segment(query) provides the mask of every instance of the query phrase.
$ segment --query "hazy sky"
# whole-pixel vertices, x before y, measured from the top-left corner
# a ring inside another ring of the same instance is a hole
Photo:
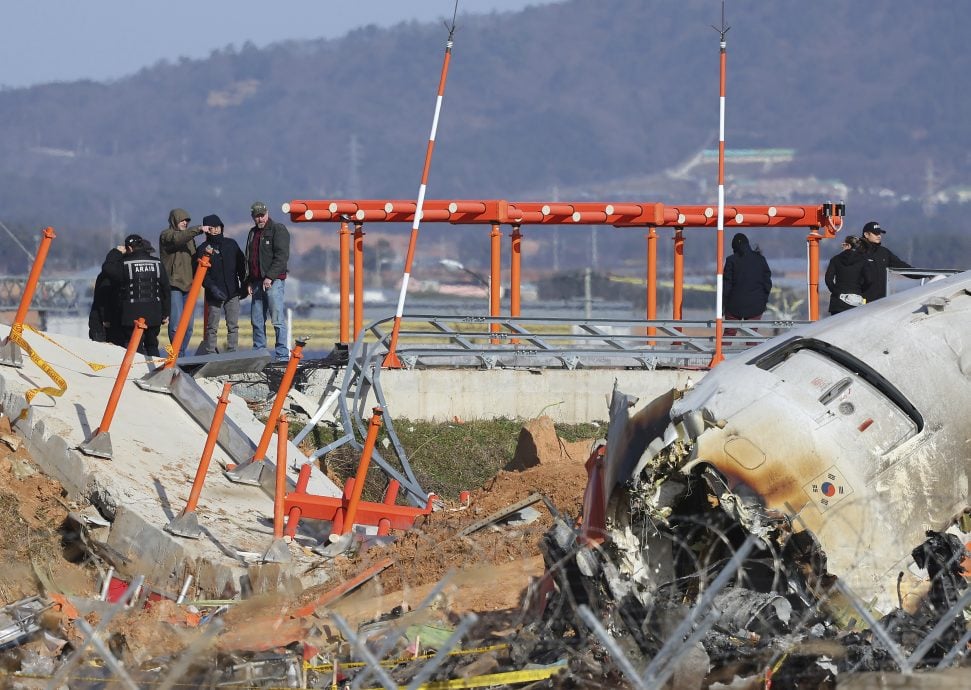
[[[173,60],[179,57],[204,58],[216,49],[251,41],[261,47],[280,40],[338,37],[357,27],[372,24],[387,26],[406,20],[436,21],[452,15],[455,0],[229,0],[3,0],[0,10],[4,31],[0,46],[0,85],[19,87],[48,82],[84,79],[105,80],[124,76],[163,59]],[[530,5],[547,4],[555,0],[459,0],[459,14],[518,10]]]

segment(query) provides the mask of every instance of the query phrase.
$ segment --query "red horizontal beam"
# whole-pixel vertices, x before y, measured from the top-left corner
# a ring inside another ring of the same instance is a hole
[[[416,517],[429,514],[432,508],[430,500],[424,509],[390,504],[361,501],[358,505],[354,524],[377,526],[380,520],[388,519],[392,528],[399,530],[407,530],[413,528]],[[286,495],[284,502],[285,514],[289,514],[292,507],[300,508],[300,519],[313,519],[333,521],[338,511],[346,509],[346,500],[341,497],[329,497],[296,492]]]
[[[717,227],[717,208],[712,205],[668,205],[657,202],[541,202],[493,200],[431,200],[424,201],[421,221],[427,222],[446,222],[454,224],[571,225],[607,224],[619,227]],[[294,223],[349,220],[363,222],[413,222],[416,202],[408,200],[294,200],[282,205]],[[738,205],[725,208],[724,223],[726,227],[826,227],[832,219],[824,215],[822,204],[812,205]]]

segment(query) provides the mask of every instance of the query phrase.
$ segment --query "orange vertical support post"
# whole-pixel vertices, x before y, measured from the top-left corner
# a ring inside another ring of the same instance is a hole
[[[510,292],[510,317],[518,317],[521,313],[521,242],[521,227],[518,225],[513,225],[511,236]],[[519,339],[512,339],[511,342],[515,344],[519,344]]]
[[[276,463],[274,505],[274,538],[278,539],[284,537],[284,504],[286,493],[286,468],[287,458],[288,424],[286,415],[282,415],[279,420],[277,433],[278,437],[278,445]]]
[[[285,536],[295,537],[302,511],[299,506],[293,506],[290,510],[287,517],[287,524],[285,530]],[[294,493],[299,494],[305,494],[308,486],[312,469],[309,462],[301,466]]]
[[[139,318],[134,321],[134,328],[110,395],[100,424],[93,434],[92,438],[79,446],[79,450],[88,455],[112,459],[112,452],[109,433],[109,429],[136,352],[141,342],[147,324],[143,318]]]
[[[809,320],[814,321],[818,320],[820,316],[819,309],[819,243],[822,237],[818,232],[818,228],[814,226],[810,228],[810,233],[807,237],[808,279],[808,290]]]
[[[125,382],[133,362],[134,356],[140,344],[147,324],[143,318],[137,318],[134,323],[134,328],[130,339],[114,385],[104,412],[102,420],[96,432],[108,432]]]
[[[195,513],[201,493],[210,465],[211,460],[228,404],[232,383],[226,382],[218,399],[213,418],[208,432],[207,437],[186,505],[182,512],[165,527],[165,531],[188,538],[199,538],[202,534]]]
[[[347,221],[341,221],[339,235],[339,297],[340,301],[339,316],[339,333],[340,343],[350,343],[349,333],[350,291],[350,231]]]
[[[22,294],[20,303],[8,336],[0,345],[0,364],[18,367],[23,365],[20,347],[21,337],[25,320],[48,253],[51,241],[56,237],[53,228],[49,227],[44,229],[40,245]]]
[[[500,316],[501,272],[501,236],[500,225],[496,223],[492,225],[490,236],[490,269],[489,292],[489,309],[490,317],[496,317]],[[490,322],[490,332],[495,333],[500,331],[499,324]],[[490,343],[497,344],[501,341],[494,337]]]
[[[352,530],[359,504],[371,458],[376,443],[378,432],[382,424],[383,411],[381,407],[374,407],[373,412],[358,468],[354,480],[353,488],[348,502],[343,524],[338,534],[343,534]]]
[[[673,277],[672,298],[672,318],[675,320],[682,320],[683,312],[684,249],[684,242],[683,227],[676,227],[674,235]]]
[[[256,462],[264,460],[268,449],[271,437],[275,428],[294,378],[296,370],[302,357],[302,351],[307,341],[297,339],[278,389],[262,435],[252,460]]]
[[[650,321],[657,319],[657,236],[655,226],[650,226],[648,234],[646,235],[647,245],[646,299],[646,319]],[[652,326],[648,326],[646,330],[646,336],[654,336],[657,330]]]
[[[354,315],[354,339],[356,339],[360,333],[363,324],[364,304],[363,291],[364,280],[363,257],[364,235],[362,223],[355,223],[354,240],[354,303],[353,307]]]
[[[182,514],[195,511],[208,470],[228,404],[232,383],[226,381],[219,397],[203,451],[186,506]]]
[[[205,275],[211,264],[209,257],[213,249],[209,247],[206,254],[200,258],[189,290],[187,294],[183,311],[171,344],[172,352],[162,369],[170,369],[174,367],[190,321],[192,318],[195,306]]]
[[[30,304],[48,254],[51,242],[56,236],[52,227],[48,227],[43,230],[41,242],[30,272],[12,327],[22,326],[28,313]]]

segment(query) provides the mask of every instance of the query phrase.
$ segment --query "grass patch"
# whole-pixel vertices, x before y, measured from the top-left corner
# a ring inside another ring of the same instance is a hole
[[[476,420],[464,422],[432,422],[403,419],[394,420],[394,426],[412,469],[423,489],[446,499],[456,500],[461,491],[477,489],[498,473],[513,457],[524,420],[500,418],[492,420]],[[322,460],[322,468],[339,486],[356,473],[361,455],[348,444],[327,453]],[[555,424],[557,434],[566,441],[606,437],[606,424],[601,422],[576,424]],[[304,452],[325,446],[343,435],[343,430],[334,425],[321,424],[305,439]],[[365,500],[381,501],[387,482],[386,474],[378,467],[372,465],[368,472],[364,493]],[[397,460],[383,426],[378,439],[378,446],[383,457],[397,465]],[[296,434],[303,426],[294,422],[290,427],[290,434]]]

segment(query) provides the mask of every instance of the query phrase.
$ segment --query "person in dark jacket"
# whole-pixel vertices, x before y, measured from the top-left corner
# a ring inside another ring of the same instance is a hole
[[[218,332],[221,316],[225,316],[227,331],[227,352],[237,351],[241,292],[245,294],[243,287],[246,275],[246,265],[245,256],[236,241],[224,235],[224,225],[217,214],[204,216],[202,227],[207,236],[206,241],[199,246],[195,257],[197,261],[210,250],[210,266],[202,283],[205,291],[206,323],[201,351],[205,354],[217,353]]]
[[[125,346],[121,339],[119,328],[120,323],[115,294],[115,289],[107,275],[101,270],[96,279],[93,292],[93,300],[89,316],[89,340]]]
[[[760,320],[766,308],[772,286],[771,271],[766,260],[758,250],[751,247],[747,236],[742,233],[736,233],[732,240],[733,254],[726,258],[723,273],[725,320]],[[726,328],[725,335],[733,337],[736,333],[736,329]]]
[[[154,250],[150,243],[138,235],[134,234],[127,237],[123,245],[110,251],[101,270],[115,287],[115,299],[119,315],[119,332],[126,346],[133,333],[135,319],[144,318],[147,326],[139,347],[139,352],[155,357],[160,356],[158,338],[161,326],[168,320],[170,313],[170,286],[166,270],[160,260],[151,254]]]
[[[863,251],[863,241],[859,237],[849,236],[842,243],[843,251],[832,258],[829,263],[825,275],[825,282],[831,293],[829,313],[836,314],[866,303],[863,295],[869,286],[865,269],[867,263]]]
[[[862,233],[866,265],[864,270],[868,281],[868,287],[863,295],[867,303],[885,297],[887,293],[887,268],[911,268],[911,265],[902,260],[882,244],[882,237],[886,232],[877,221],[870,221],[864,225]]]
[[[174,339],[175,332],[181,318],[187,295],[194,277],[196,247],[194,238],[203,232],[200,226],[189,227],[190,216],[182,207],[170,210],[167,228],[161,232],[159,241],[160,245],[159,255],[169,278],[171,289],[170,301],[172,309],[171,318],[168,324],[168,336],[171,343]],[[178,356],[184,356],[193,331],[193,320],[191,317]]]
[[[285,226],[270,219],[266,204],[258,201],[252,204],[250,212],[255,225],[250,229],[245,246],[247,273],[246,281],[248,292],[252,297],[251,314],[254,349],[266,348],[266,320],[269,316],[275,331],[275,359],[282,362],[290,358],[284,319],[284,290],[289,254],[289,232]]]

